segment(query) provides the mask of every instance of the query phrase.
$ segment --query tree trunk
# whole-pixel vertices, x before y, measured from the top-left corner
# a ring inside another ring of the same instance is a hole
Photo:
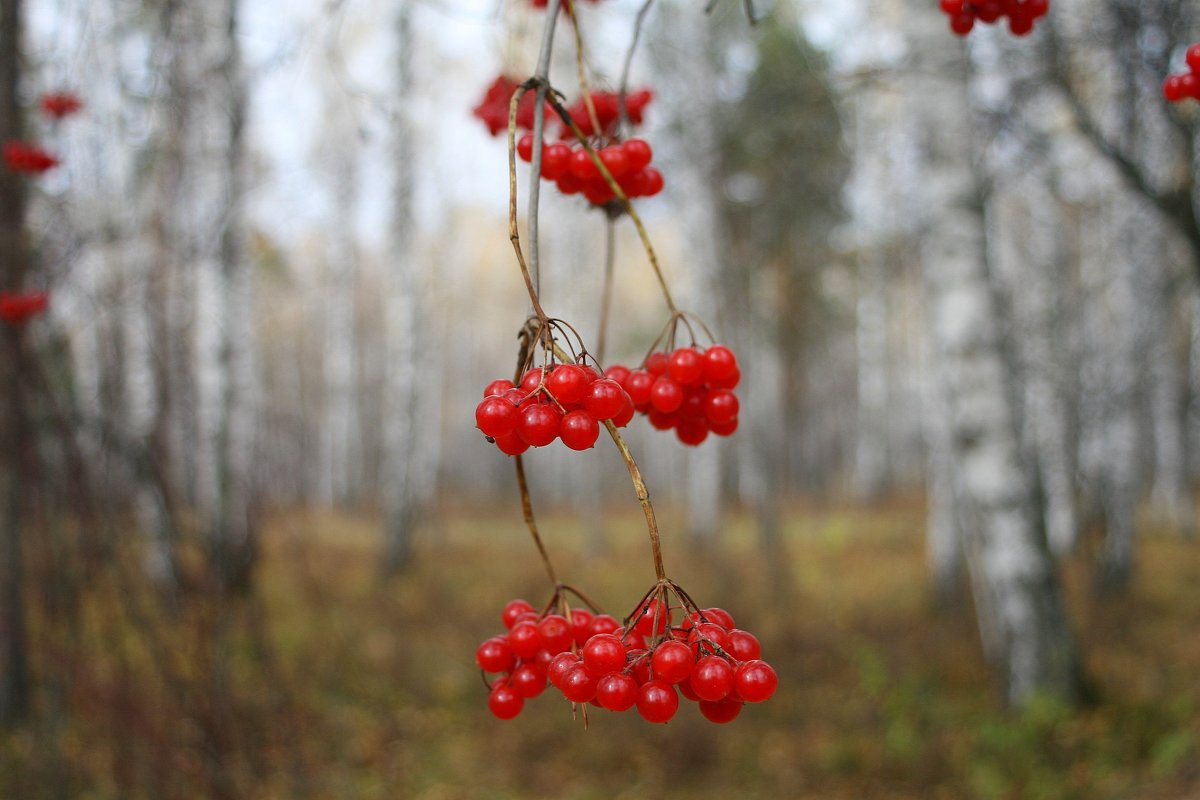
[[[20,371],[23,329],[0,322],[0,383],[4,395],[0,407],[0,439],[3,443],[0,483],[0,729],[12,727],[27,717],[30,708],[22,533],[26,492],[24,462],[31,443]],[[27,201],[24,177],[4,168],[0,173],[0,288],[11,291],[22,289],[31,263],[25,224]],[[0,141],[22,138],[22,110],[19,97],[22,20],[21,0],[0,0]]]

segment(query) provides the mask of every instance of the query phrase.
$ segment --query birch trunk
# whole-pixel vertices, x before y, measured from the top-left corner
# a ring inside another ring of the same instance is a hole
[[[383,570],[389,575],[403,570],[411,560],[413,535],[421,519],[429,477],[420,473],[434,468],[420,460],[424,437],[436,435],[422,415],[424,410],[418,383],[422,382],[421,365],[428,318],[419,296],[421,264],[417,249],[413,216],[415,179],[413,123],[402,108],[393,125],[394,204],[392,226],[394,265],[386,274],[384,305],[386,369],[383,406],[384,450],[381,466],[385,506],[385,544]],[[398,58],[396,96],[406,100],[413,90],[414,46],[411,3],[401,4],[395,21]]]

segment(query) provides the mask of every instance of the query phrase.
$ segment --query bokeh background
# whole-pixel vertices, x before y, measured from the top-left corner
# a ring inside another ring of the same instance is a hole
[[[777,696],[716,727],[688,705],[665,727],[594,709],[585,722],[551,689],[508,723],[492,718],[473,653],[514,596],[544,604],[552,591],[524,524],[511,460],[482,439],[471,416],[486,383],[512,373],[529,303],[509,238],[507,145],[470,113],[497,75],[531,76],[547,17],[521,0],[2,0],[0,13],[0,135],[41,143],[62,162],[40,176],[0,173],[0,291],[48,291],[49,311],[28,323],[0,322],[0,798],[1200,798],[1200,555],[1194,498],[1200,467],[1200,226],[1197,221],[1197,101],[1167,104],[1161,86],[1200,34],[1200,13],[1188,0],[1055,0],[1030,37],[1013,37],[1002,23],[954,37],[935,0],[776,0],[753,25],[739,3],[583,1],[575,13],[592,88],[616,90],[636,31],[629,86],[655,92],[642,126],[667,187],[636,203],[675,299],[740,355],[740,430],[689,449],[639,416],[625,432],[659,513],[667,571],[705,606],[722,606],[759,637],[782,682]],[[542,533],[559,574],[621,618],[655,581],[643,518],[620,456],[605,439],[583,454],[554,445],[524,457]],[[610,253],[613,300],[602,361],[638,364],[669,315],[633,225],[544,185],[539,211],[540,300],[596,349]],[[580,94],[575,40],[561,16],[549,79],[570,101]],[[80,113],[55,121],[38,113],[39,96],[64,89],[83,99]],[[528,168],[518,164],[520,225],[526,235]]]

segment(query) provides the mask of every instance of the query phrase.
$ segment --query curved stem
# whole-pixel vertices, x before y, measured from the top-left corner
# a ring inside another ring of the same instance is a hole
[[[629,76],[632,62],[643,28],[645,18],[653,4],[655,0],[645,0],[636,16],[632,41],[628,49],[624,60],[618,92],[618,106],[622,130],[627,130],[630,126],[626,101]]]
[[[555,571],[539,533],[533,511],[531,497],[526,478],[521,455],[515,455],[514,459],[517,479],[525,521],[541,557],[551,583],[557,587],[559,586]]]
[[[530,264],[535,292],[540,293],[539,237],[538,228],[538,215],[540,195],[542,148],[544,139],[545,107],[554,35],[561,0],[549,0],[545,13],[547,15],[539,58],[534,78],[537,82],[534,112],[533,147],[531,166],[527,227],[530,241]]]
[[[557,98],[551,97],[549,101],[556,112],[572,132],[605,180],[607,186],[611,189],[634,224],[653,271],[656,277],[668,308],[672,314],[680,314],[679,310],[674,302],[647,231],[633,205],[611,173],[601,160],[567,110]]]
[[[639,469],[626,443],[611,420],[605,420],[604,424],[626,464],[633,483],[636,495],[645,515],[653,556],[656,578],[661,581],[666,581],[666,573],[663,563],[660,537],[656,519],[647,488]]]

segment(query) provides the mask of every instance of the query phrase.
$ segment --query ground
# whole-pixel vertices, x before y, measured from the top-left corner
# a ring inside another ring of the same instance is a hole
[[[680,527],[669,510],[662,517],[667,570],[703,605],[720,605],[760,638],[782,681],[777,696],[722,727],[709,724],[690,703],[665,727],[594,709],[586,726],[551,689],[508,723],[491,718],[473,652],[480,640],[500,631],[499,610],[513,596],[545,603],[549,588],[514,502],[445,514],[429,525],[409,574],[386,581],[378,577],[379,542],[372,517],[310,512],[276,513],[265,538],[255,597],[220,600],[192,585],[176,599],[173,612],[117,557],[90,576],[76,625],[49,601],[35,606],[34,667],[39,675],[38,725],[0,739],[0,798],[401,798],[407,799],[597,798],[1200,798],[1200,544],[1149,531],[1143,539],[1137,575],[1127,597],[1098,599],[1090,592],[1086,552],[1066,565],[1072,615],[1098,699],[1077,712],[1045,700],[1022,713],[1005,712],[989,678],[969,605],[941,612],[933,608],[923,565],[923,512],[918,502],[900,501],[867,509],[796,503],[786,513],[786,569],[770,571],[747,514],[733,515],[713,552],[697,553],[671,532]],[[607,518],[604,552],[588,552],[572,515],[548,514],[541,524],[562,578],[583,588],[617,617],[626,613],[654,580],[644,532],[637,512]]]

